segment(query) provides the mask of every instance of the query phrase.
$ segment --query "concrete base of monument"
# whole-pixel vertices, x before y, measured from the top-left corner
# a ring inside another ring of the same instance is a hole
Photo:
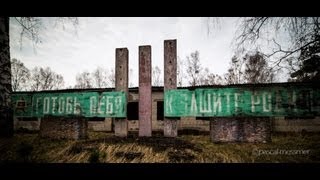
[[[263,143],[271,142],[271,120],[268,118],[233,118],[235,119],[229,118],[217,118],[210,121],[210,137],[211,141],[215,143],[224,142],[248,142],[252,143],[256,142]]]
[[[55,139],[75,139],[73,140],[86,139],[88,136],[88,122],[85,118],[81,117],[45,117],[41,120],[40,129],[40,137]]]

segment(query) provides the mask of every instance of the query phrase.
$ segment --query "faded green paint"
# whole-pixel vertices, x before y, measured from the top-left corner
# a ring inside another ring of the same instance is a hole
[[[181,117],[185,116],[202,117],[233,117],[237,116],[246,117],[259,117],[282,116],[314,116],[319,115],[320,105],[320,95],[319,88],[308,87],[304,86],[284,86],[266,87],[240,87],[212,88],[189,90],[185,89],[179,90],[166,90],[164,97],[164,114],[168,117]]]
[[[46,115],[55,116],[73,116],[96,117],[126,117],[126,94],[123,92],[81,92],[59,93],[56,92],[52,93],[46,93],[40,92],[38,93],[12,94],[12,99],[14,110],[14,115],[17,117],[42,117]]]

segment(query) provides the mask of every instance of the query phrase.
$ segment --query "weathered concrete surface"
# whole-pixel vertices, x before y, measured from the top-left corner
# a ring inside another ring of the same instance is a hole
[[[177,89],[177,78],[176,80],[177,74],[177,41],[175,40],[165,40],[164,43],[164,91],[168,90]],[[169,137],[175,137],[177,136],[178,128],[177,122],[179,118],[172,117],[174,118],[164,117],[164,136]],[[166,109],[166,106],[163,108]]]
[[[34,118],[31,120],[27,120],[27,121],[22,118],[14,118],[14,130],[25,129],[32,131],[38,131],[40,130],[41,118]]]
[[[127,105],[128,99],[128,62],[129,64],[128,49],[126,48],[117,48],[116,51],[116,73],[115,71],[116,77],[115,91],[121,91],[125,92],[126,96],[126,103]],[[114,121],[115,135],[118,136],[122,137],[126,137],[128,133],[128,123],[127,118],[115,118]],[[126,109],[126,105],[125,106]]]
[[[1,68],[0,77],[0,137],[12,137],[13,135],[13,113],[11,101],[12,88],[11,83],[11,71],[10,54],[9,31],[9,17],[6,17],[0,16],[0,70]]]
[[[210,121],[210,133],[211,141],[214,142],[234,142],[239,141],[239,121],[235,119],[217,118],[216,118]]]
[[[268,118],[236,118],[238,119],[232,118],[215,118],[210,121],[210,136],[212,142],[261,142],[265,143],[267,142],[271,142],[271,120]]]
[[[151,84],[151,74],[152,70],[151,59],[151,46],[139,46],[139,135],[140,137],[144,136],[148,137],[152,136],[152,109]]]
[[[45,117],[41,119],[40,130],[40,137],[44,137],[54,139],[75,139],[73,140],[83,139],[87,138],[87,131],[88,123],[86,119],[82,117],[71,117],[69,118],[65,117],[61,118]]]
[[[265,143],[267,142],[271,142],[271,119],[267,118],[247,118],[242,121],[240,119],[240,131],[239,135],[243,134],[242,135],[242,141],[247,142],[261,142]],[[241,129],[242,131],[244,133],[241,133]],[[242,125],[241,127],[241,123],[243,123]],[[242,130],[241,128],[242,126]]]
[[[90,121],[89,119],[88,124],[88,130],[95,131],[108,131],[108,132],[112,131],[112,118],[105,118],[104,121]]]

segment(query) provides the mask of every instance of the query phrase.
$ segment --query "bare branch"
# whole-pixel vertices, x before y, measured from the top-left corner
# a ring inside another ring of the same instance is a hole
[[[21,26],[20,39],[20,49],[22,49],[23,36],[24,37],[25,37],[32,41],[32,44],[35,52],[35,48],[38,43],[41,43],[40,30],[45,27],[43,27],[42,20],[38,17],[14,17],[14,18]],[[64,25],[67,23],[72,23],[72,26],[73,24],[75,30],[75,34],[77,34],[77,29],[79,22],[78,18],[76,17],[59,17],[56,19],[55,26],[58,24],[62,25],[62,26],[64,30]]]
[[[39,18],[31,17],[14,17],[15,20],[20,24],[22,28],[20,34],[20,49],[22,49],[22,45],[23,37],[26,37],[32,41],[33,47],[35,51],[35,46],[37,43],[41,43],[41,40],[39,34],[40,29],[42,25],[41,21]]]
[[[310,47],[315,46],[316,43],[320,43],[320,38],[316,38],[320,36],[319,17],[253,17],[251,18],[243,18],[239,27],[238,26],[237,34],[233,41],[235,45],[237,54],[243,53],[245,49],[250,50],[253,48],[258,49],[262,46],[267,49],[266,45],[262,43],[266,40],[268,42],[270,41],[270,37],[262,37],[266,34],[264,32],[271,34],[271,38],[273,42],[271,52],[265,53],[264,54],[269,60],[274,68],[276,67],[290,69],[292,70],[293,64],[298,64],[289,61],[304,61],[296,56],[301,56],[301,52],[306,49]],[[277,36],[284,37],[281,35],[288,35],[286,40],[282,39],[276,40]],[[270,58],[277,59],[272,62]],[[283,65],[284,60],[288,60],[285,63]],[[284,46],[286,43],[288,47]]]

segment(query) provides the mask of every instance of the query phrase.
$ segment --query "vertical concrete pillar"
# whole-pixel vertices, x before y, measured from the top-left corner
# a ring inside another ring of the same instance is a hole
[[[0,20],[0,44],[1,44],[0,63],[1,70],[0,77],[0,137],[13,137],[14,132],[13,129],[13,112],[11,98],[12,91],[11,80],[11,66],[10,62],[9,29],[9,17],[2,17],[1,15]]]
[[[165,40],[164,43],[164,91],[177,88],[177,44],[176,40]],[[177,126],[177,120],[179,120],[179,118],[172,118],[164,117],[164,136],[167,137],[176,137],[177,135],[177,131],[178,127]]]
[[[139,46],[139,137],[144,136],[148,137],[152,136],[152,111],[151,80],[151,46]]]
[[[116,74],[115,83],[115,90],[118,91],[123,91],[126,93],[127,103],[128,101],[128,53],[128,49],[126,48],[116,48],[116,59],[115,66],[116,64],[115,76]],[[127,137],[128,131],[128,123],[127,118],[115,118],[114,120],[114,124],[115,136],[123,137]]]

